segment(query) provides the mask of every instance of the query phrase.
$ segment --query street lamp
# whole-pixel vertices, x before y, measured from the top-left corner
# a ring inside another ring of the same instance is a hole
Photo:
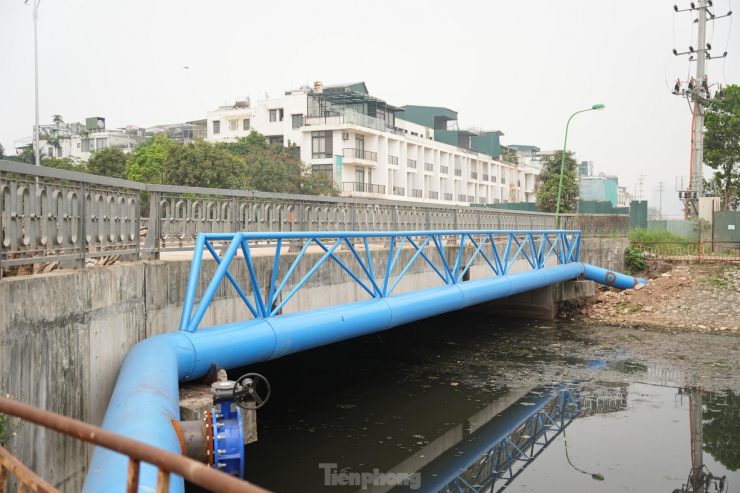
[[[591,108],[583,110],[578,111],[571,116],[568,121],[566,127],[565,140],[562,152],[562,160],[560,174],[559,186],[557,203],[556,212],[556,229],[559,229],[559,217],[562,188],[564,168],[566,152],[568,130],[569,124],[572,118],[577,114],[589,111],[595,110],[599,111],[604,109],[606,105],[600,104],[594,104]]]
[[[38,10],[38,5],[41,0],[31,0],[33,8],[32,12],[34,24],[34,55],[35,77],[35,125],[34,140],[36,149],[35,150],[35,165],[40,166],[39,119],[38,85],[38,53],[37,32]],[[27,5],[29,0],[23,2]]]

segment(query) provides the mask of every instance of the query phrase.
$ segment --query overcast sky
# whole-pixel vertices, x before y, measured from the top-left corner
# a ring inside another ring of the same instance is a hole
[[[256,2],[237,1],[145,0],[42,0],[39,9],[40,112],[42,124],[50,122],[52,114],[60,114],[68,121],[81,121],[90,116],[105,116],[108,127],[145,126],[205,118],[207,112],[242,95],[275,97],[290,88],[321,79],[325,84],[365,81],[371,93],[393,104],[439,105],[459,111],[460,125],[503,130],[503,144],[533,144],[544,150],[561,148],[567,119],[575,111],[602,102],[607,109],[576,116],[571,125],[567,149],[576,151],[578,160],[594,160],[596,172],[614,173],[632,190],[639,174],[647,174],[644,197],[661,180],[672,193],[676,176],[688,176],[691,114],[686,101],[671,94],[665,83],[688,74],[687,57],[671,57],[671,49],[684,50],[697,39],[691,13],[673,14],[673,0],[654,0],[638,3],[585,0],[388,1]],[[12,153],[14,140],[33,134],[33,27],[31,9],[20,0],[0,0],[0,142]],[[729,45],[729,58],[708,63],[711,82],[740,83],[740,22],[731,30],[727,17],[708,26],[716,57]],[[730,10],[729,0],[715,0],[717,16]],[[679,7],[688,7],[688,0],[680,0]],[[674,200],[671,192],[663,200]]]

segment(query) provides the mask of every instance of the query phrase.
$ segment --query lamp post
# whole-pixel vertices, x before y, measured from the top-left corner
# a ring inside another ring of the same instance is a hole
[[[556,229],[559,229],[559,217],[562,188],[563,180],[564,168],[566,153],[567,140],[568,130],[569,124],[572,118],[577,114],[589,111],[595,110],[599,111],[604,109],[606,105],[600,104],[594,104],[591,108],[583,110],[578,111],[571,116],[568,121],[566,127],[565,140],[562,152],[562,160],[560,174],[559,186],[557,203],[556,210]]]

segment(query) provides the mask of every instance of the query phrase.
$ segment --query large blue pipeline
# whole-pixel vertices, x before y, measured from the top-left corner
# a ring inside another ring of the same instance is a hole
[[[179,421],[179,383],[201,378],[207,374],[213,362],[220,368],[231,369],[379,331],[470,306],[581,277],[622,289],[629,288],[646,281],[578,262],[572,262],[530,271],[446,285],[413,292],[266,318],[262,318],[193,331],[182,331],[160,335],[145,340],[133,347],[125,357],[103,423],[103,428],[178,454],[182,452],[180,441],[171,421]],[[127,481],[128,457],[99,447],[93,455],[83,493],[124,492]],[[155,491],[157,482],[157,469],[149,464],[142,464],[140,472],[140,491]],[[174,493],[184,493],[184,479],[173,474],[169,490]]]

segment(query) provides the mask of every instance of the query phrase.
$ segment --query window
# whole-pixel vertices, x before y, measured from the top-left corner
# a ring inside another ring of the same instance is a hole
[[[365,158],[364,153],[365,148],[364,143],[364,135],[359,134],[355,134],[355,148],[357,151],[355,157],[364,159]]]
[[[284,117],[284,109],[280,109],[278,110],[279,114],[279,121],[283,121]]]
[[[96,144],[96,149],[98,150],[103,149],[107,147],[107,139],[105,138],[98,138]]]
[[[292,115],[292,128],[299,128],[302,126],[303,122],[303,115],[301,114],[296,114]]]
[[[213,133],[215,134],[219,134],[220,132],[220,121],[213,121]]]
[[[276,144],[283,145],[284,140],[283,136],[272,136],[267,138],[269,144]]]
[[[272,122],[276,122],[277,120],[277,110],[269,110],[269,121]]]
[[[187,129],[183,130],[183,138],[190,139],[194,138],[193,137],[193,130],[191,129]]]
[[[247,118],[243,119],[243,130],[248,131],[250,130],[251,124],[250,119],[245,119]]]
[[[60,147],[58,148],[57,149],[57,157],[61,158],[62,156],[62,148]]]
[[[238,120],[229,120],[229,130],[232,131],[237,131],[238,129]]]
[[[331,158],[333,151],[333,135],[332,131],[316,131],[312,133],[312,158],[314,159]]]
[[[95,150],[95,139],[82,139],[81,142],[82,146],[81,147],[81,152],[91,152]]]
[[[317,165],[313,165],[312,168],[313,172],[320,172],[325,174],[330,181],[333,181],[333,164],[319,164]]]
[[[48,147],[48,157],[54,157],[54,147]]]

